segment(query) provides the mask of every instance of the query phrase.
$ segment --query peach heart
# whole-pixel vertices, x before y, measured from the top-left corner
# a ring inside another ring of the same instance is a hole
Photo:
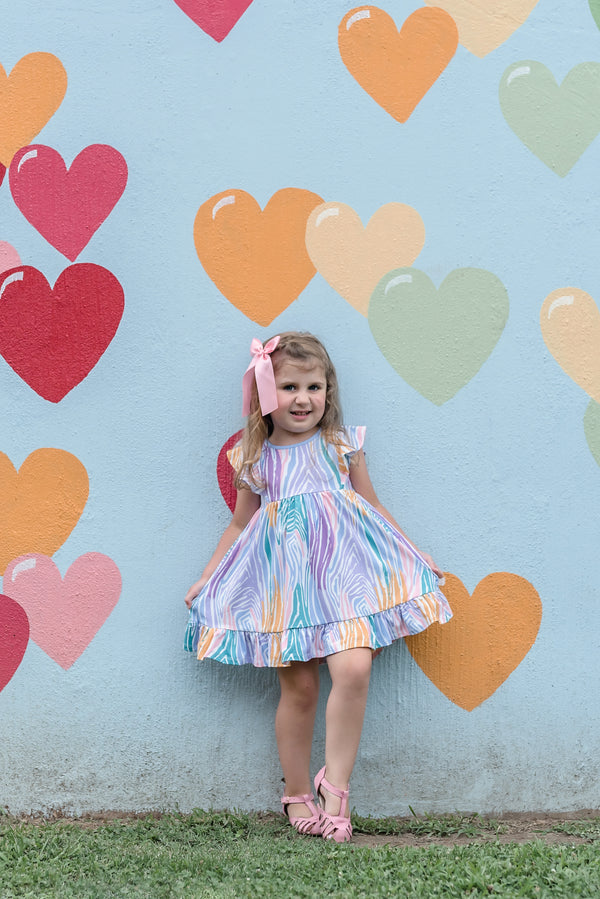
[[[0,575],[10,560],[25,553],[36,552],[51,556],[65,542],[79,519],[88,498],[89,484],[86,469],[74,455],[60,449],[42,448],[31,453],[23,463],[18,473],[6,454],[0,453]]]
[[[456,52],[458,41],[458,32],[453,19],[442,9],[420,8],[408,17],[398,33],[393,18],[377,7],[367,6],[351,10],[341,21],[338,32],[338,44],[342,60],[350,73],[366,92],[397,121],[405,122],[423,97],[442,73]]]
[[[240,430],[228,438],[222,447],[218,455],[216,470],[220,490],[223,497],[231,512],[234,512],[237,494],[233,481],[234,473],[227,457],[227,451],[233,447],[242,437],[243,431]]]
[[[8,166],[17,150],[31,143],[34,137],[39,133],[61,104],[67,88],[67,74],[60,60],[50,53],[35,52],[22,57],[8,76],[0,64],[0,161]]]
[[[540,598],[533,586],[523,578],[511,573],[500,572],[485,576],[470,596],[460,579],[448,573],[443,588],[455,616],[445,625],[434,624],[419,634],[406,638],[406,643],[415,661],[435,686],[453,702],[469,712],[491,696],[521,662],[535,641],[541,623],[542,609]]]
[[[543,338],[549,350],[562,368],[591,398],[600,404],[600,311],[591,296],[581,289],[568,287],[555,290],[546,297],[542,306],[540,317],[540,324]]]
[[[81,556],[70,566],[63,580],[53,560],[42,554],[26,554],[12,561],[6,570],[3,587],[25,610],[29,619],[31,639],[66,671],[87,647],[106,620],[119,599],[122,584],[119,569],[109,557],[97,552],[90,552]]]
[[[302,189],[288,188],[274,193],[263,211],[251,195],[241,190],[231,190],[215,195],[201,206],[196,216],[194,227],[194,238],[197,254],[206,272],[226,298],[249,318],[265,327],[297,298],[316,272],[308,256],[305,243],[306,224],[310,212],[324,201],[318,195]]]
[[[425,0],[425,4],[443,9],[452,16],[458,28],[460,43],[473,54],[479,57],[483,57],[507,40],[526,20],[539,0]]]
[[[425,241],[425,227],[419,213],[411,207],[397,202],[388,203],[378,209],[364,228],[358,215],[351,207],[341,203],[329,202],[315,208],[307,221],[306,244],[309,255],[317,270],[337,292],[361,313],[366,316],[371,295],[380,279],[392,269],[412,266],[422,249]]]

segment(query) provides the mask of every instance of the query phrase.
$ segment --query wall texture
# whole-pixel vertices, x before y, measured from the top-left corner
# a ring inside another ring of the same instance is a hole
[[[251,339],[290,329],[313,330],[324,340],[338,368],[347,423],[367,425],[367,459],[378,493],[412,538],[444,566],[454,621],[387,649],[376,661],[364,737],[353,781],[353,801],[360,812],[561,810],[600,805],[600,736],[597,554],[600,535],[600,188],[600,1],[591,0],[443,0],[420,7],[410,0],[352,8],[341,0],[20,0],[3,11],[0,64],[0,798],[11,811],[277,806],[281,777],[272,733],[277,687],[275,672],[200,664],[183,652],[186,588],[198,577],[228,519],[229,474],[218,454],[241,425],[241,382]],[[321,714],[315,741],[315,767],[324,752]]]

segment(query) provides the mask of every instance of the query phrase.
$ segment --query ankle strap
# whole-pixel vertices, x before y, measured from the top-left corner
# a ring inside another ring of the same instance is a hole
[[[314,797],[313,793],[296,796],[285,796],[281,797],[281,802],[283,805],[287,805],[295,803],[305,803],[308,801],[313,801]]]

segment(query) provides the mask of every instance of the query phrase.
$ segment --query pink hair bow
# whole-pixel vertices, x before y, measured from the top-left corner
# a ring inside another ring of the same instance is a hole
[[[253,374],[256,382],[262,415],[266,415],[277,409],[278,405],[276,386],[271,354],[276,348],[280,340],[280,336],[274,336],[264,347],[257,338],[253,338],[250,349],[252,359],[244,375],[242,384],[243,392],[243,415],[246,416],[250,413],[251,393]]]

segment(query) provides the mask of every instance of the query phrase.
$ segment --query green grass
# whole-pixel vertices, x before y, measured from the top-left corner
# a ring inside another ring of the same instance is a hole
[[[369,897],[473,897],[490,896],[565,899],[600,896],[600,845],[594,842],[600,828],[600,820],[573,827],[573,835],[585,835],[591,842],[581,845],[546,845],[539,841],[517,845],[494,842],[453,847],[410,848],[339,846],[314,838],[298,838],[279,816],[195,811],[192,815],[174,815],[90,824],[57,822],[37,825],[0,819],[0,897],[104,899],[108,897],[187,897],[236,897]],[[445,833],[470,836],[469,827],[489,835],[489,821],[455,815],[414,820],[409,831],[441,836]],[[357,831],[392,833],[393,819],[382,819],[379,829],[375,819],[356,818]]]

